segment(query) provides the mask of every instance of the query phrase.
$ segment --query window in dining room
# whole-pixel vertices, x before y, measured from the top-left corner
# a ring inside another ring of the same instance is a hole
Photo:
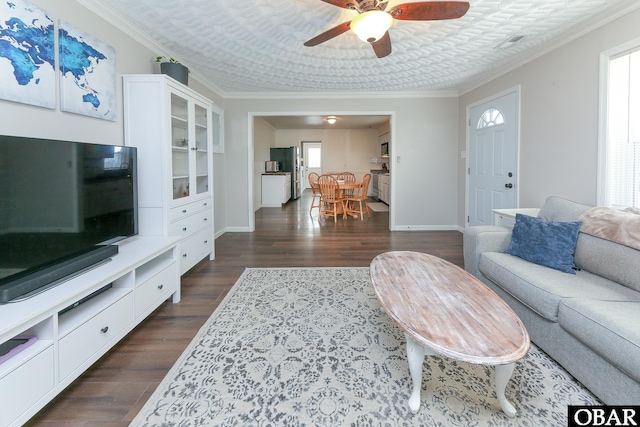
[[[321,148],[317,147],[308,147],[307,153],[308,157],[306,160],[306,166],[309,168],[321,168]]]

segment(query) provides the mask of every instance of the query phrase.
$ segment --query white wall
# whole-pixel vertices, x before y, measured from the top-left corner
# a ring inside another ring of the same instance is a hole
[[[520,84],[521,90],[520,190],[520,207],[540,207],[548,196],[555,195],[588,204],[596,204],[599,89],[599,53],[621,44],[640,37],[640,10],[636,10],[561,47],[460,97],[458,115],[459,138],[458,149],[461,153],[466,148],[466,106]],[[465,160],[458,160],[458,225],[464,226],[465,202]]]
[[[378,131],[374,129],[320,129],[315,130],[303,129],[299,130],[276,130],[276,143],[278,147],[300,146],[300,141],[320,141],[322,145],[322,173],[337,173],[345,171],[352,171],[358,178],[370,171],[370,159],[379,155],[380,147],[378,140]]]
[[[46,11],[57,27],[58,18],[88,33],[113,47],[116,53],[117,115],[116,121],[108,121],[69,113],[61,112],[59,106],[59,83],[56,75],[56,97],[58,104],[55,109],[47,109],[8,101],[0,100],[0,134],[122,145],[124,141],[123,129],[122,74],[149,73],[157,73],[159,68],[154,59],[160,54],[151,50],[75,1],[63,0],[29,0]],[[214,155],[215,228],[217,232],[224,228],[225,220],[224,199],[225,195],[224,176],[224,156]],[[191,77],[188,85],[208,98],[223,108],[223,100],[215,93]]]
[[[391,222],[399,229],[455,228],[457,209],[457,142],[458,138],[457,117],[458,102],[455,98],[355,99],[281,99],[275,100],[253,99],[228,99],[225,104],[226,178],[227,194],[238,194],[233,198],[227,198],[226,213],[228,230],[246,231],[252,222],[253,211],[249,205],[254,199],[242,196],[250,184],[249,170],[253,168],[253,135],[255,125],[249,122],[249,117],[272,114],[359,114],[388,114],[392,116],[392,201]],[[401,159],[400,163],[395,162],[398,155]]]

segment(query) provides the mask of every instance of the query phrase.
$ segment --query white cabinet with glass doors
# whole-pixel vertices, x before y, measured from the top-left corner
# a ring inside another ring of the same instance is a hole
[[[172,235],[181,237],[181,260],[180,273],[184,273],[207,255],[213,260],[214,254],[213,223],[212,171],[213,140],[221,147],[221,112],[212,102],[186,86],[162,74],[146,75],[123,75],[125,127],[125,144],[138,147],[138,196],[139,232],[143,235]]]

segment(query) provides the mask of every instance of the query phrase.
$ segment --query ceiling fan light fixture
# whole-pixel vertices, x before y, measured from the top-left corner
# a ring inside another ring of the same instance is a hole
[[[384,36],[393,23],[393,17],[388,13],[381,10],[369,10],[358,15],[351,21],[350,28],[361,40],[371,43],[375,42]]]
[[[326,119],[327,122],[332,125],[336,123],[337,119],[335,116],[328,116]]]

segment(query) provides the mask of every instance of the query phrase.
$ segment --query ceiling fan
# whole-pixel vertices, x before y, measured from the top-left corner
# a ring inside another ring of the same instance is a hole
[[[361,40],[370,42],[377,57],[382,58],[390,54],[392,50],[388,30],[393,23],[394,18],[400,20],[436,20],[455,19],[464,16],[469,8],[469,3],[461,1],[429,1],[400,4],[392,7],[389,11],[384,11],[390,0],[321,0],[327,3],[343,8],[357,11],[358,15],[352,20],[338,25],[305,42],[304,45],[310,47],[320,44],[346,32],[351,29]]]

